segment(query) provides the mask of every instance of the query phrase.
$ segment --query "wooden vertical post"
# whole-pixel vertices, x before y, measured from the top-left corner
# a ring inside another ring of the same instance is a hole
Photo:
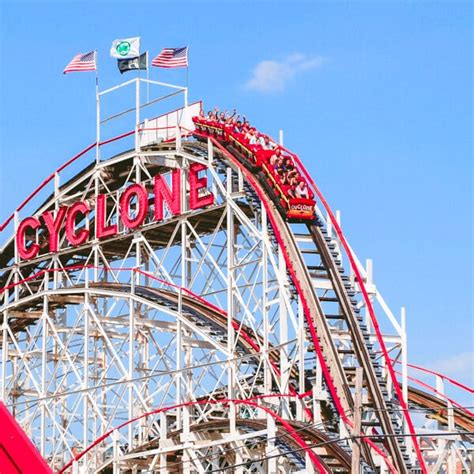
[[[361,452],[360,443],[361,441],[359,437],[361,433],[362,404],[362,396],[363,376],[362,367],[358,367],[356,370],[355,379],[354,413],[354,420],[353,435],[354,437],[352,445],[352,466],[351,473],[356,474],[360,474],[360,456]]]

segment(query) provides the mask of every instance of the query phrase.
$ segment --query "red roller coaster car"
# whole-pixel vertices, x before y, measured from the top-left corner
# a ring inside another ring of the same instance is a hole
[[[265,150],[259,145],[250,143],[243,133],[232,131],[228,125],[195,116],[193,119],[197,132],[201,135],[213,137],[223,144],[229,144],[236,148],[239,152],[246,160],[245,165],[250,168],[262,171],[265,177],[267,183],[272,189],[280,209],[282,207],[287,219],[294,221],[300,220],[311,221],[315,220],[315,215],[314,211],[315,203],[314,196],[301,174],[298,178],[299,181],[304,181],[308,190],[308,198],[297,198],[290,195],[291,186],[283,183],[279,175],[270,164],[270,157],[274,154],[274,150]],[[289,158],[294,162],[291,154],[287,150],[281,149],[283,158]],[[266,136],[261,133],[260,136]]]

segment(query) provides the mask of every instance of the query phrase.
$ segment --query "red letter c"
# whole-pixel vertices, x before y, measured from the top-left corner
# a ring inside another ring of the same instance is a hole
[[[76,232],[75,228],[76,218],[77,214],[81,214],[85,217],[90,211],[88,204],[85,202],[80,201],[73,204],[69,209],[66,220],[66,233],[67,239],[72,246],[80,245],[87,241],[89,237],[89,229],[83,228]]]
[[[37,256],[39,252],[39,246],[37,243],[33,243],[27,248],[25,240],[26,229],[29,228],[35,230],[39,228],[40,224],[39,220],[33,217],[28,217],[21,222],[18,228],[16,236],[16,244],[18,252],[21,258],[25,260],[31,259]]]

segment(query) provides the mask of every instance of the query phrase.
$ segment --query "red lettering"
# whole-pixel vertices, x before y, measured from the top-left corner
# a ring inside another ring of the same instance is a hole
[[[53,218],[52,212],[47,211],[42,214],[42,218],[49,231],[49,252],[56,252],[58,249],[59,231],[64,220],[67,211],[67,207],[60,207],[56,214],[56,218]]]
[[[79,201],[68,207],[64,206],[55,211],[46,211],[40,216],[49,235],[49,252],[57,252],[60,246],[61,228],[65,226],[65,236],[69,245],[76,246],[81,245],[88,241],[91,235],[88,223],[91,206],[85,201]],[[153,184],[154,204],[154,220],[159,221],[164,218],[165,206],[173,216],[180,215],[182,211],[181,204],[181,169],[172,169],[170,186],[163,175],[155,175]],[[148,213],[150,196],[147,189],[144,185],[136,183],[129,186],[121,195],[119,205],[119,216],[125,228],[136,229],[142,225]],[[206,175],[199,177],[199,173],[207,171],[207,166],[194,162],[189,169],[189,209],[194,210],[211,205],[215,202],[215,197],[208,188],[208,179]],[[43,248],[35,240],[36,231],[41,227],[40,218],[28,217],[20,223],[15,238],[17,251],[20,258],[26,260],[37,257]],[[99,194],[96,201],[95,218],[95,236],[99,239],[110,238],[118,233],[118,224],[109,222],[116,218],[107,214],[115,207],[107,203],[108,195],[104,194]],[[300,206],[295,209],[305,210],[305,206]],[[41,239],[46,234],[41,233]]]
[[[100,239],[112,236],[117,233],[117,224],[113,224],[109,226],[106,225],[106,218],[107,196],[104,194],[99,194],[97,198],[96,221],[96,237]]]
[[[172,215],[179,215],[181,211],[180,193],[181,187],[181,172],[179,168],[172,171],[172,190],[170,190],[163,176],[159,175],[155,176],[154,181],[154,195],[155,207],[154,216],[155,220],[159,221],[163,219],[164,209],[164,203],[165,201]]]
[[[199,163],[193,163],[190,167],[189,177],[190,187],[190,208],[193,210],[204,207],[210,205],[214,203],[214,196],[212,193],[208,193],[203,196],[199,196],[199,190],[203,189],[207,189],[207,176],[201,177],[203,178],[198,178],[198,173],[208,168],[204,165]]]
[[[66,236],[70,244],[74,246],[80,245],[87,241],[89,237],[89,229],[83,228],[78,231],[77,232],[75,228],[76,224],[76,217],[81,214],[80,220],[88,214],[90,210],[87,203],[81,201],[73,204],[69,209],[66,219]]]
[[[35,257],[38,255],[40,247],[37,243],[32,243],[28,248],[25,240],[25,236],[28,227],[34,231],[40,227],[40,223],[39,220],[33,217],[28,217],[23,220],[20,224],[17,231],[16,238],[16,243],[17,249],[19,254],[22,259],[27,260]]]
[[[127,188],[120,198],[120,214],[123,224],[130,229],[134,229],[138,227],[143,223],[148,211],[148,194],[145,188],[139,184],[133,184]],[[131,206],[131,201],[135,195],[136,196],[138,209],[134,218],[130,217]]]

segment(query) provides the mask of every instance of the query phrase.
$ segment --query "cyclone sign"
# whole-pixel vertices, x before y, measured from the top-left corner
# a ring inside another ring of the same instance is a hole
[[[174,169],[171,174],[171,189],[162,174],[155,175],[151,187],[141,183],[130,184],[118,197],[118,211],[116,215],[110,215],[111,202],[113,196],[106,194],[99,194],[96,199],[77,201],[67,206],[60,206],[55,212],[48,210],[37,217],[28,217],[22,220],[18,227],[15,240],[19,257],[24,260],[35,258],[41,253],[54,253],[60,250],[61,242],[66,246],[74,247],[88,242],[91,237],[90,227],[95,228],[95,238],[99,240],[115,236],[122,230],[126,232],[136,230],[145,223],[158,222],[165,218],[164,207],[165,203],[171,215],[176,216],[183,213],[182,205],[181,178],[181,169]],[[214,204],[214,196],[208,188],[207,177],[198,175],[208,169],[203,164],[195,163],[190,165],[187,177],[186,189],[187,209],[195,210]],[[60,239],[62,233],[67,239]]]

